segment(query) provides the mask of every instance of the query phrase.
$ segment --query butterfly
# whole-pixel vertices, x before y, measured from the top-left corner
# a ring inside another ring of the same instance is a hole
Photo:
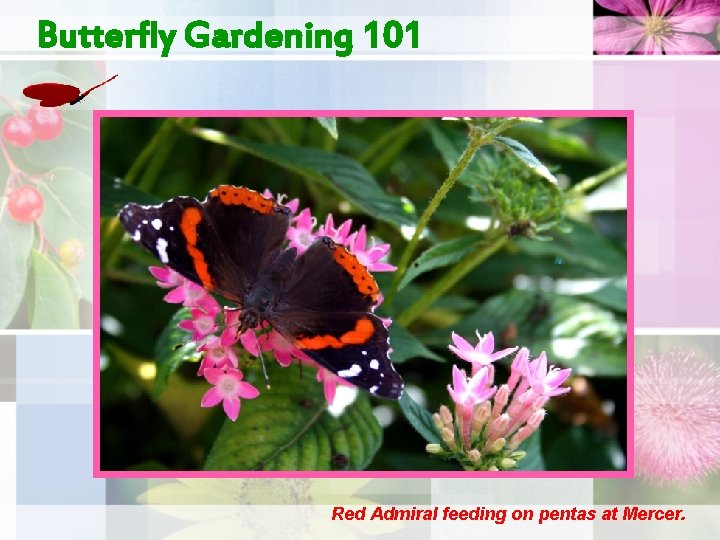
[[[74,105],[86,97],[89,93],[115,79],[118,75],[117,74],[97,85],[96,85],[82,93],[79,88],[68,84],[49,82],[30,85],[23,89],[23,94],[29,98],[39,100],[39,104],[44,107],[57,107],[67,104]]]
[[[316,239],[305,252],[298,254],[296,248],[287,248],[286,238],[292,217],[291,209],[251,189],[223,184],[210,191],[204,201],[189,197],[177,197],[156,206],[145,206],[133,203],[125,205],[119,213],[120,221],[132,239],[146,248],[162,262],[188,279],[237,304],[241,311],[239,333],[268,323],[288,341],[316,362],[338,376],[378,397],[398,400],[403,390],[403,381],[391,362],[388,332],[382,320],[372,312],[378,302],[379,288],[369,271],[344,247],[326,236]]]

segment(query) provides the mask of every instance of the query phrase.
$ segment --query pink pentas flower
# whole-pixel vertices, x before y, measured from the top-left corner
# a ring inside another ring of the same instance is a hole
[[[352,220],[346,220],[337,228],[335,228],[333,214],[328,214],[325,223],[319,227],[316,235],[317,237],[326,236],[331,238],[335,243],[347,246],[349,235],[350,237],[350,230],[352,226]]]
[[[182,329],[192,333],[192,337],[193,341],[199,341],[211,334],[216,330],[216,314],[210,314],[198,308],[192,308],[190,311],[191,319],[185,319],[177,325]]]
[[[158,280],[156,284],[162,288],[171,288],[172,290],[165,295],[164,301],[171,303],[179,303],[186,307],[196,307],[201,309],[208,313],[219,313],[220,307],[215,299],[201,286],[185,278],[181,275],[168,267],[160,267],[150,266],[149,270]]]
[[[315,236],[313,232],[315,225],[315,219],[308,208],[304,208],[292,221],[292,225],[288,230],[287,237],[289,241],[289,247],[297,248],[298,254],[303,253],[315,240]]]
[[[672,484],[685,485],[698,481],[708,474],[720,468],[720,369],[717,363],[696,355],[689,351],[676,350],[658,355],[650,354],[636,365],[634,381],[635,391],[634,419],[635,425],[635,469],[639,476],[651,484],[664,485]]]
[[[367,247],[367,236],[364,224],[359,230],[348,238],[348,249],[358,260],[363,265],[370,271],[375,272],[381,272],[394,271],[397,267],[381,261],[386,255],[390,249],[390,244],[380,244]]]
[[[197,350],[205,353],[197,374],[202,375],[207,368],[217,368],[238,367],[238,360],[232,346],[222,346],[220,337],[214,336],[210,336]]]
[[[201,407],[211,407],[217,405],[222,401],[224,410],[228,417],[233,421],[237,419],[241,405],[240,398],[247,399],[253,399],[259,396],[259,391],[252,385],[242,380],[243,374],[234,368],[230,368],[226,371],[216,368],[209,368],[204,371],[204,375],[207,381],[213,385],[204,395],[201,401]]]
[[[488,386],[488,371],[487,367],[480,368],[471,378],[467,377],[465,371],[453,366],[452,374],[453,378],[453,384],[447,386],[450,396],[457,405],[462,407],[472,409],[476,404],[481,403],[489,399],[494,395],[496,388]]]
[[[546,355],[544,350],[536,360],[528,362],[525,367],[525,374],[528,384],[537,396],[551,397],[567,393],[572,389],[565,387],[559,386],[568,378],[571,373],[572,369],[568,368],[562,370],[553,366],[548,369]]]
[[[318,370],[316,376],[316,380],[323,383],[324,395],[326,400],[329,405],[333,404],[336,394],[337,386],[341,385],[350,387],[354,386],[352,384],[324,368],[318,365]]]
[[[280,333],[273,329],[268,333],[261,335],[258,339],[260,349],[264,351],[268,351],[272,350],[277,360],[282,367],[288,367],[292,362],[292,358],[309,361],[310,359],[299,349],[286,340]]]
[[[285,202],[287,196],[283,194],[279,194],[275,197],[270,190],[266,188],[263,192],[263,196],[276,200],[280,204],[286,206],[290,209],[293,214],[297,213],[299,205],[299,199],[295,199]]]
[[[461,336],[453,332],[451,337],[455,345],[449,345],[449,349],[460,358],[471,363],[473,375],[483,367],[488,366],[493,362],[506,356],[517,350],[517,347],[509,348],[494,353],[494,337],[492,332],[482,336],[476,331],[479,342],[476,346],[473,346]]]
[[[600,54],[625,54],[632,52],[639,54],[718,54],[713,43],[698,34],[712,33],[720,20],[720,2],[714,0],[646,0],[627,0],[596,0],[599,5],[625,16],[602,16],[594,19],[594,50]]]

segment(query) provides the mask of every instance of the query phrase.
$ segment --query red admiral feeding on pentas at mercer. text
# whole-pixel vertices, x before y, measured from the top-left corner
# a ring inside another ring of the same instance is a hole
[[[223,185],[211,190],[202,203],[192,197],[177,197],[156,206],[144,206],[132,203],[126,205],[119,214],[120,221],[131,236],[168,266],[194,282],[238,304],[241,309],[239,333],[268,323],[292,344],[318,363],[347,381],[379,397],[398,399],[403,392],[403,381],[390,362],[388,332],[381,319],[372,313],[378,302],[379,289],[372,275],[346,248],[327,237],[318,238],[303,254],[285,246],[286,235],[291,223],[291,209],[248,188]]]

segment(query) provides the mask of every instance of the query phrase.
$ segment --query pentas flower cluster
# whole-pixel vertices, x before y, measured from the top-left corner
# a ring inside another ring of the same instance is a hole
[[[253,399],[259,396],[259,390],[243,380],[243,374],[239,367],[238,354],[244,352],[257,358],[262,353],[272,352],[275,358],[282,367],[288,367],[294,359],[317,369],[316,379],[323,384],[325,398],[330,405],[334,402],[337,385],[353,386],[346,381],[320,366],[265,323],[260,327],[239,333],[241,309],[237,308],[221,307],[217,300],[201,286],[187,279],[168,267],[149,267],[150,271],[160,287],[170,290],[163,299],[169,303],[181,304],[189,309],[190,318],[182,321],[178,326],[189,333],[191,340],[197,343],[197,350],[202,359],[199,366],[198,375],[204,377],[212,386],[201,399],[201,406],[206,407],[216,406],[222,402],[225,413],[233,422],[237,419],[241,406],[241,399]],[[363,264],[371,271],[391,271],[396,268],[380,260],[389,252],[389,244],[368,245],[365,226],[351,233],[352,221],[348,219],[336,228],[332,215],[328,215],[325,223],[314,232],[316,221],[307,207],[298,214],[298,199],[285,203],[295,215],[287,235],[289,247],[296,247],[300,255],[320,236],[330,236],[336,243],[344,245]],[[272,198],[272,193],[266,190],[263,195]],[[389,325],[391,321],[386,319],[384,324]]]
[[[448,348],[460,358],[470,363],[470,377],[464,369],[453,366],[452,375],[452,385],[448,385],[448,391],[455,405],[454,415],[444,404],[432,417],[444,443],[427,445],[426,450],[430,453],[441,457],[457,459],[466,470],[498,471],[515,468],[518,462],[525,457],[525,452],[517,450],[520,444],[536,431],[546,414],[544,407],[549,398],[569,392],[570,388],[561,386],[570,375],[571,369],[560,369],[553,366],[548,367],[546,353],[542,352],[538,358],[531,360],[527,347],[520,349],[513,360],[509,380],[498,387],[494,385],[494,362],[517,351],[517,347],[494,352],[494,336],[491,332],[483,336],[476,332],[479,342],[474,346],[461,336],[452,332],[453,345]]]

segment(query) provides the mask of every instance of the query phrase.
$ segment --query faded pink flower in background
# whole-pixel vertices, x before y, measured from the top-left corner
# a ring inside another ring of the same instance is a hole
[[[640,477],[650,484],[663,485],[671,484],[686,485],[699,480],[720,466],[720,369],[717,364],[686,351],[677,350],[659,355],[650,354],[635,368],[635,470]]]
[[[716,0],[648,0],[649,10],[644,0],[595,0],[598,4],[607,9],[620,13],[626,16],[601,16],[594,19],[594,50],[600,54],[625,54],[632,52],[639,54],[718,54],[712,42],[697,34],[708,34],[714,31],[720,19],[720,2]]]

